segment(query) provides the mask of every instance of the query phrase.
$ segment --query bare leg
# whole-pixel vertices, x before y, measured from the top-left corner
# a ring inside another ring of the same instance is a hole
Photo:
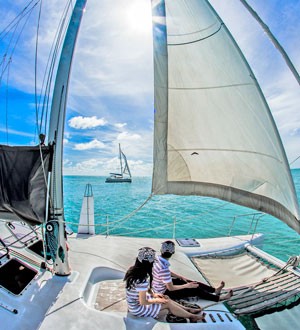
[[[176,304],[180,307],[189,312],[193,314],[197,314],[201,312],[203,310],[200,308],[193,308],[187,307],[178,303],[175,301],[172,302]]]
[[[166,317],[169,311],[166,307],[165,309],[163,304],[159,313],[156,318],[158,320],[162,322],[165,322],[166,321]]]
[[[169,299],[167,303],[163,304],[161,308],[161,312],[166,308],[174,315],[179,317],[188,318],[193,322],[201,321],[204,319],[204,315],[197,315],[193,314],[182,308],[182,306]]]
[[[221,292],[225,285],[225,282],[223,281],[221,282],[219,287],[215,289],[215,293],[218,295],[220,295]]]
[[[220,302],[222,300],[226,300],[231,298],[233,294],[233,292],[231,289],[227,294],[220,297]]]

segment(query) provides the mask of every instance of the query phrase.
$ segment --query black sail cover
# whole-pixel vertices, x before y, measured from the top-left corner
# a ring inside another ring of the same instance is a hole
[[[46,202],[47,190],[46,186],[50,155],[51,155],[50,147],[46,146],[10,146],[0,145],[0,218],[7,220],[16,220],[20,219],[32,225],[40,224],[45,221]]]

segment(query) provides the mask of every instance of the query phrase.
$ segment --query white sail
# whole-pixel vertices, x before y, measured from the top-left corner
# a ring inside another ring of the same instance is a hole
[[[234,40],[221,20],[207,1],[186,0],[166,1],[153,1],[154,23],[155,106],[154,163],[153,183],[152,190],[154,194],[163,194],[200,195],[215,197],[266,212],[282,220],[300,233],[299,210],[294,187],[285,153],[276,126],[264,97],[250,68]],[[164,26],[164,2],[166,14]]]

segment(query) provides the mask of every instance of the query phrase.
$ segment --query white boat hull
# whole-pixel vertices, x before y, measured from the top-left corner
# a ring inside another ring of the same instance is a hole
[[[171,324],[160,322],[150,318],[136,318],[127,314],[126,310],[119,312],[98,311],[95,307],[95,301],[99,283],[104,280],[118,280],[122,279],[126,271],[134,262],[138,248],[142,246],[150,246],[158,251],[162,239],[77,235],[73,234],[69,239],[70,251],[71,275],[63,277],[57,276],[48,271],[40,270],[37,276],[20,296],[15,296],[0,288],[0,302],[12,309],[18,310],[17,315],[0,307],[1,328],[13,330],[18,329],[26,330],[41,329],[49,330],[72,329],[90,329],[94,328],[115,330],[128,329],[176,329],[190,329],[202,327],[206,329],[215,328],[220,328],[222,322],[222,329],[243,329],[242,325],[234,319],[227,325],[219,320],[218,323],[211,322],[200,324]],[[183,247],[177,246],[172,262],[172,269],[179,272],[188,277],[197,280],[204,280],[191,262],[188,256],[223,250],[225,254],[234,249],[238,249],[249,243],[252,236],[245,236],[198,240],[201,247]],[[23,248],[22,253],[37,261],[43,261],[28,250]],[[252,242],[261,245],[263,239],[261,235],[255,235]],[[2,232],[7,229],[1,224],[1,237],[8,234]],[[227,311],[223,304],[218,304],[218,309]]]

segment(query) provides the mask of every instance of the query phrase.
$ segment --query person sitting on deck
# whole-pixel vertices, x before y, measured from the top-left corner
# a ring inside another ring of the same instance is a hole
[[[221,296],[221,292],[225,284],[222,280],[219,287],[215,288],[200,282],[192,281],[182,276],[172,272],[169,270],[170,264],[168,261],[175,252],[175,244],[171,241],[164,241],[161,246],[161,256],[157,256],[154,262],[152,273],[153,277],[153,281],[152,284],[154,292],[163,294],[175,300],[191,297],[198,297],[202,299],[211,300],[216,302],[229,299],[233,294],[232,289],[226,294]]]
[[[204,313],[200,314],[201,309],[189,308],[182,306],[161,294],[151,293],[152,271],[153,264],[155,257],[155,251],[148,247],[144,247],[139,249],[135,264],[129,268],[125,275],[124,280],[126,284],[126,299],[129,312],[138,317],[148,317],[159,318],[164,316],[169,312],[178,317],[188,318],[192,322],[203,321],[205,315]]]

